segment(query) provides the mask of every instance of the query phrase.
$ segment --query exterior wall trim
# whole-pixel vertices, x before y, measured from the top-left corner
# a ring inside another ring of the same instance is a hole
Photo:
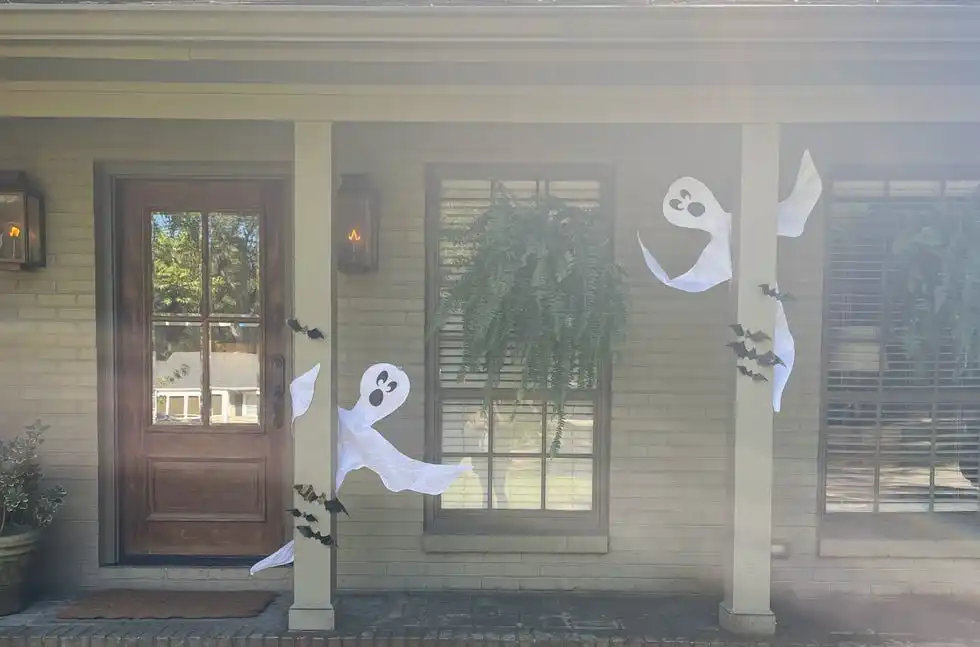
[[[186,42],[192,41],[393,43],[397,42],[490,43],[511,47],[516,43],[607,43],[614,44],[664,42],[893,42],[977,42],[980,38],[980,6],[699,6],[543,7],[376,7],[231,5],[63,4],[38,4],[0,5],[3,16],[0,38],[8,40]]]
[[[675,86],[639,87],[554,86],[550,87],[488,86],[310,86],[235,84],[204,84],[26,82],[0,82],[0,117],[123,118],[314,121],[328,116],[335,121],[438,123],[553,123],[576,124],[723,123],[727,124],[782,123],[923,123],[946,122],[976,123],[980,118],[980,86]]]

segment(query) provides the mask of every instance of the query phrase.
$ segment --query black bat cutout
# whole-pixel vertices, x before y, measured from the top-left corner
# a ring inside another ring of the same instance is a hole
[[[740,374],[751,378],[755,382],[768,382],[768,379],[762,374],[751,370],[741,365],[737,365],[737,368]]]
[[[794,297],[788,293],[779,291],[772,287],[767,283],[758,285],[765,295],[781,302],[790,301],[794,299]]]
[[[286,510],[288,512],[295,518],[301,518],[309,523],[318,523],[318,519],[314,515],[307,513],[305,513],[295,508],[291,508]]]
[[[322,340],[325,338],[322,332],[317,328],[310,328],[301,324],[296,318],[291,318],[286,320],[288,327],[294,332],[300,334],[305,334],[310,340]]]
[[[330,534],[325,535],[313,530],[309,525],[302,525],[297,527],[297,529],[304,538],[314,539],[325,546],[339,546]]]
[[[746,331],[741,325],[736,323],[737,324],[730,324],[729,327],[735,332],[736,336],[741,338],[746,336]]]
[[[743,340],[727,343],[726,346],[730,347],[738,358],[743,359],[756,359],[758,356],[757,351],[753,348],[748,348]]]
[[[773,366],[780,365],[785,366],[785,362],[777,355],[773,351],[769,351],[755,359],[761,366]]]
[[[329,513],[336,514],[342,512],[350,517],[349,513],[343,504],[336,498],[328,500],[324,504],[324,506]]]
[[[746,338],[753,342],[758,343],[771,340],[771,337],[763,331],[747,331]]]
[[[350,515],[346,508],[337,498],[329,499],[325,493],[318,494],[312,486],[307,484],[298,484],[293,486],[293,489],[299,494],[302,499],[308,503],[321,505],[329,512],[333,514],[342,512],[349,517]]]

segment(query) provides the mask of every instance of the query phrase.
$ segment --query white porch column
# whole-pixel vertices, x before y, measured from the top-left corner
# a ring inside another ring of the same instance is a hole
[[[293,259],[294,315],[302,324],[321,329],[326,340],[310,340],[300,335],[294,335],[294,371],[299,375],[318,363],[322,364],[316,385],[316,395],[306,415],[297,419],[294,428],[294,483],[310,484],[318,492],[333,492],[333,469],[337,414],[335,376],[336,341],[335,332],[335,274],[332,250],[332,132],[330,122],[294,122],[294,194]],[[290,630],[333,630],[335,622],[333,600],[334,589],[333,550],[295,532],[294,601],[289,611],[288,624]],[[322,511],[316,515],[325,527],[330,516]]]
[[[772,370],[752,366],[769,377],[769,382],[757,382],[736,374],[736,394],[734,408],[734,441],[732,455],[730,496],[732,540],[726,577],[725,598],[720,607],[720,624],[734,633],[767,635],[775,632],[775,619],[771,609],[771,567],[773,446]],[[775,302],[760,291],[759,284],[774,284],[776,276],[777,246],[776,206],[778,202],[780,132],[777,124],[746,124],[741,129],[741,180],[735,275],[737,286],[737,322],[752,330],[763,330],[772,338],[775,324]]]

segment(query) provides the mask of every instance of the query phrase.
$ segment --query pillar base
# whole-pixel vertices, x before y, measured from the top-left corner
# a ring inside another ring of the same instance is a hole
[[[289,631],[333,631],[335,628],[335,612],[333,606],[328,606],[324,608],[317,608],[301,607],[294,604],[290,608],[288,612],[288,627]]]
[[[776,623],[775,615],[770,611],[747,613],[734,612],[727,607],[725,603],[721,603],[719,607],[719,623],[723,629],[737,635],[766,636],[775,635]]]

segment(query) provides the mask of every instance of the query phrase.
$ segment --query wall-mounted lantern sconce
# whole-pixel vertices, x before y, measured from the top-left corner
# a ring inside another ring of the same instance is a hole
[[[334,215],[334,234],[336,241],[334,249],[338,259],[338,268],[341,272],[353,274],[368,273],[378,269],[378,256],[379,220],[378,197],[372,186],[368,174],[343,175],[335,198]]]
[[[33,269],[44,267],[46,263],[45,220],[43,197],[29,183],[24,172],[0,172],[0,269],[11,270]]]

